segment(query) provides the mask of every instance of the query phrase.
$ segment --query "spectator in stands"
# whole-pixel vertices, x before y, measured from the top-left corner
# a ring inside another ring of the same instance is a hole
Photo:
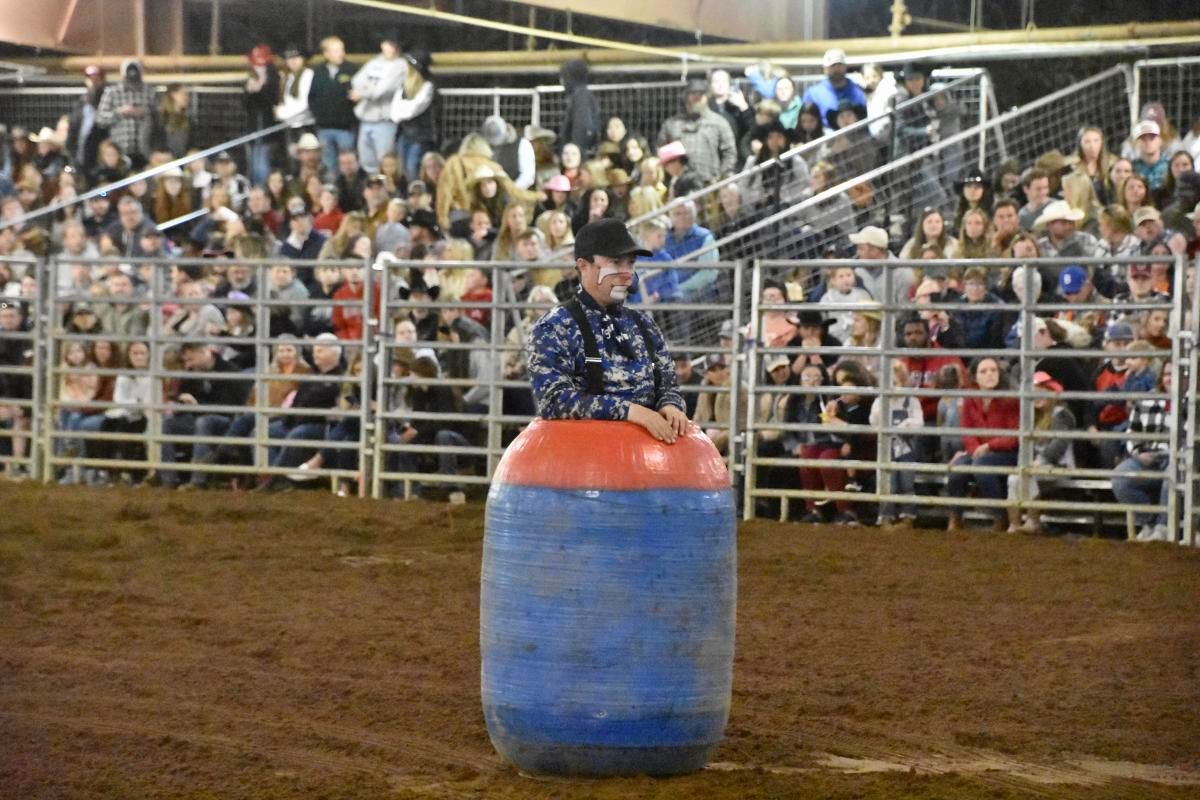
[[[289,259],[315,260],[325,244],[325,238],[313,228],[313,218],[304,199],[294,196],[287,202],[288,236],[279,243],[279,255]],[[299,271],[302,281],[311,275],[311,268],[302,266]]]
[[[657,150],[657,161],[668,179],[667,186],[667,196],[672,199],[680,197],[687,197],[703,188],[704,182],[697,172],[690,165],[690,157],[685,145],[680,141],[666,143]],[[647,163],[652,159],[647,159],[643,164],[643,186],[647,173]]]
[[[433,186],[437,186],[437,177],[424,174],[421,168],[423,156],[437,148],[437,115],[436,88],[430,71],[431,56],[424,47],[417,45],[407,49],[404,55],[407,65],[407,71],[401,89],[394,94],[391,110],[391,119],[398,124],[399,135],[396,150],[402,161],[405,174],[409,180],[421,179]]]
[[[1073,347],[1069,340],[1069,324],[1058,320],[1034,317],[1032,321],[1033,336],[1030,350],[1042,356],[1035,363],[1035,370],[1046,372],[1069,392],[1084,392],[1090,390],[1089,370],[1085,361],[1072,355]],[[1073,400],[1068,403],[1076,419],[1082,419],[1086,412],[1086,401]],[[1087,347],[1090,343],[1089,335],[1085,334],[1082,344]]]
[[[1037,241],[1042,256],[1046,258],[1086,258],[1095,252],[1098,243],[1095,237],[1077,229],[1077,224],[1084,219],[1086,213],[1072,208],[1065,200],[1056,200],[1048,203],[1035,222],[1035,229],[1045,228],[1045,234]],[[1044,282],[1052,284],[1057,282],[1063,267],[1053,265],[1041,265],[1038,270],[1042,272]]]
[[[560,77],[566,97],[566,112],[559,133],[559,145],[575,144],[583,154],[590,152],[597,146],[600,138],[601,120],[599,104],[595,96],[587,86],[589,74],[586,62],[580,59],[573,59],[564,63],[560,70]]]
[[[1169,325],[1169,311],[1165,309],[1149,309],[1140,314],[1140,325],[1137,331],[1138,338],[1161,350],[1169,350],[1171,346],[1171,340],[1168,335]]]
[[[280,76],[280,91],[279,100],[274,109],[275,120],[286,121],[293,128],[302,128],[314,125],[315,121],[309,105],[309,95],[314,76],[313,70],[307,67],[305,53],[296,45],[288,45],[283,52],[285,69]]]
[[[1122,203],[1121,187],[1125,180],[1133,173],[1132,162],[1125,158],[1118,158],[1111,164],[1102,187],[1097,194],[1101,202],[1105,204]]]
[[[804,138],[805,142],[821,136],[823,121],[820,110],[813,102],[805,106],[797,92],[794,83],[791,78],[785,75],[780,77],[776,83],[776,95],[774,100],[769,102],[779,109],[775,112],[772,106],[765,107],[764,111],[768,114],[773,114],[789,133],[789,137],[794,132],[798,135],[799,118],[805,108],[809,109],[817,121],[816,126],[817,136]]]
[[[888,404],[890,420],[886,424],[890,427],[913,430],[923,428],[925,423],[921,402],[915,395],[889,397]],[[880,505],[876,524],[885,527],[893,525],[898,517],[902,521],[912,521],[916,519],[915,506],[911,503],[897,503],[885,500]],[[896,464],[912,463],[917,460],[916,437],[911,434],[892,433],[891,438],[891,463]],[[885,490],[893,494],[910,495],[915,494],[915,473],[908,470],[898,469],[890,472],[890,486]],[[909,375],[902,361],[892,361],[892,388],[901,390],[909,384]],[[877,429],[884,427],[884,397],[879,395],[872,403],[869,420],[871,427]]]
[[[149,325],[148,312],[138,304],[132,278],[121,271],[107,277],[108,302],[104,306],[100,318],[103,330],[107,333],[123,336],[139,337],[145,335]]]
[[[112,207],[111,199],[106,192],[89,198],[87,202],[87,208],[84,214],[83,222],[87,236],[92,239],[98,239],[102,232],[118,221],[118,215],[116,209]]]
[[[203,406],[239,406],[244,403],[249,386],[245,380],[207,376],[183,380],[173,400],[178,406],[171,415],[163,419],[163,434],[170,437],[191,436],[219,437],[225,434],[232,417],[226,412],[204,413]],[[216,354],[206,343],[186,342],[180,350],[184,369],[191,372],[236,375],[240,371]],[[181,482],[177,470],[167,466],[178,462],[178,443],[165,440],[161,445],[161,459],[164,465],[157,475],[157,481],[167,488],[177,488]],[[202,464],[214,463],[216,446],[208,442],[198,442],[193,447],[191,463]],[[201,471],[193,475],[191,486],[202,488],[206,482],[206,475]],[[194,406],[194,411],[183,410]]]
[[[584,192],[580,198],[580,207],[572,223],[573,231],[577,234],[582,227],[590,222],[611,217],[611,208],[612,200],[608,188],[592,187]]]
[[[1154,245],[1160,242],[1165,243],[1170,254],[1177,255],[1185,253],[1187,249],[1187,238],[1177,231],[1168,229],[1163,226],[1162,217],[1158,210],[1152,207],[1141,207],[1133,216],[1134,233],[1142,243],[1142,254],[1149,254]]]
[[[160,175],[156,185],[154,200],[154,218],[161,223],[169,222],[190,213],[192,209],[190,193],[183,190],[183,170],[178,167],[173,167]]]
[[[703,376],[694,369],[694,365],[691,355],[684,351],[676,350],[672,354],[676,376],[681,395],[685,403],[685,412],[689,419],[693,419],[700,394],[694,389],[690,389],[684,387],[699,387],[703,382]]]
[[[117,255],[128,257],[140,257],[144,255],[140,240],[143,233],[154,224],[145,218],[142,206],[136,199],[125,195],[118,203],[118,220],[104,230],[102,240],[107,239],[109,244],[102,244],[102,250],[108,247],[115,249]]]
[[[1173,184],[1170,197],[1164,198],[1163,209],[1163,221],[1166,227],[1182,232],[1189,240],[1193,238],[1192,232],[1193,226],[1189,215],[1200,201],[1200,176],[1189,167],[1188,170],[1172,176]],[[1184,153],[1177,153],[1172,159],[1172,165],[1191,157]]]
[[[386,221],[377,227],[374,236],[374,248],[376,252],[407,255],[411,240],[411,234],[403,223],[407,210],[403,201],[397,198],[392,198],[386,205]]]
[[[441,173],[436,194],[437,222],[443,228],[449,228],[454,221],[468,217],[477,204],[477,197],[481,197],[476,187],[485,180],[491,183],[491,187],[485,187],[491,194],[486,205],[494,225],[498,225],[500,215],[508,199],[526,199],[519,192],[500,166],[492,160],[493,151],[482,136],[476,133],[469,133],[464,137],[457,153],[448,159]]]
[[[229,199],[228,207],[238,213],[242,213],[250,187],[250,181],[238,172],[237,164],[227,151],[223,151],[216,156],[214,163],[215,172],[214,187],[224,189]]]
[[[696,223],[697,211],[693,201],[686,200],[670,210],[671,226],[662,251],[673,261],[677,261],[687,255],[703,250],[704,252],[692,259],[697,263],[711,263],[719,260],[719,255],[712,232]],[[715,269],[677,270],[679,296],[685,302],[702,302],[714,288],[719,274]]]
[[[345,45],[338,36],[328,36],[320,42],[324,63],[315,69],[309,95],[309,105],[317,127],[317,134],[323,153],[322,158],[325,168],[331,173],[338,168],[339,154],[344,151],[353,151],[356,142],[353,130],[355,126],[354,103],[350,98],[355,67],[345,60]]]
[[[885,72],[879,64],[871,63],[861,67],[862,87],[866,98],[867,118],[874,120],[867,126],[872,138],[881,148],[886,148],[890,140],[892,120],[888,112],[893,106],[893,101],[897,100],[898,88],[894,75]]]
[[[732,416],[732,393],[735,389],[730,386],[731,372],[727,357],[720,353],[712,353],[705,358],[705,373],[702,385],[716,389],[702,393],[697,400],[693,422],[700,426],[720,453],[726,454],[735,431],[744,427],[747,412],[746,407],[745,389],[742,385],[736,388],[739,393],[739,418],[735,421]]]
[[[867,172],[875,166],[877,155],[867,128],[863,127],[847,130],[866,117],[866,108],[843,99],[838,105],[834,112],[827,115],[825,122],[827,130],[834,132],[846,131],[833,138],[820,148],[817,155],[818,160],[831,162],[840,175],[855,176]]]
[[[295,468],[314,455],[318,443],[325,439],[327,412],[338,407],[341,385],[340,377],[343,373],[342,348],[333,334],[324,332],[317,337],[312,349],[313,376],[321,376],[325,380],[301,382],[296,391],[290,407],[294,409],[308,409],[312,413],[288,415],[270,424],[269,433],[270,439],[287,439],[288,445],[269,447],[271,468]],[[276,475],[262,478],[256,491],[285,491],[292,488],[291,484],[284,476]]]
[[[993,248],[994,237],[987,212],[978,208],[967,211],[963,217],[959,235],[956,242],[956,250],[961,258],[971,259],[1000,257]],[[1014,224],[1016,220],[1015,208],[1011,216]]]
[[[869,426],[870,406],[866,398],[855,389],[875,386],[875,380],[858,362],[840,361],[833,367],[833,384],[847,391],[826,401],[819,419],[829,432],[830,440],[817,456],[822,461],[851,460],[871,461],[875,459],[877,439],[874,433],[853,432],[846,430],[848,426]],[[821,467],[820,475],[824,490],[831,492],[857,491],[862,489],[860,479],[866,473],[854,468],[830,467]],[[833,522],[852,526],[860,524],[853,503],[846,500],[835,500],[834,504],[839,512]]]
[[[516,259],[516,240],[529,226],[528,212],[526,206],[520,203],[511,203],[505,208],[502,218],[501,223],[492,252],[491,259],[498,261],[510,261]]]
[[[740,143],[749,131],[754,114],[741,90],[733,85],[729,73],[723,69],[716,69],[709,74],[709,107],[725,119],[734,133],[735,141],[739,143],[739,155],[741,159],[747,157],[747,152],[741,148]]]
[[[943,355],[936,354],[908,355],[902,359],[909,376],[908,386],[917,389],[937,389],[938,374],[944,367],[951,367],[961,376],[965,376],[966,371],[962,361],[958,356],[947,353]],[[900,331],[904,348],[913,350],[944,349],[930,339],[929,323],[923,317],[908,317],[902,322]],[[917,442],[919,460],[926,462],[935,460],[936,446],[936,437],[920,437]],[[924,420],[934,420],[938,418],[938,398],[931,394],[920,398]]]
[[[961,468],[978,467],[1014,467],[1017,462],[1018,437],[1014,436],[998,436],[965,434],[963,438],[963,450],[956,454],[950,465]],[[962,427],[969,429],[1018,429],[1020,422],[1019,402],[1012,397],[968,396],[962,400]],[[990,473],[952,472],[948,477],[946,491],[949,497],[966,498],[970,482],[974,481],[980,497],[997,500],[1006,496],[1005,476]],[[1000,362],[993,358],[983,357],[973,365],[972,371],[975,387],[981,392],[1007,391],[1009,387],[1006,374]],[[954,507],[950,513],[947,531],[957,531],[962,529],[962,507]],[[1006,525],[1005,515],[1001,509],[993,509],[995,530],[1004,530]]]
[[[337,168],[338,172],[335,182],[339,196],[340,207],[344,212],[361,211],[365,203],[363,192],[369,175],[359,165],[357,153],[352,150],[344,150],[337,155]]]
[[[373,238],[378,227],[387,221],[387,213],[388,195],[386,187],[386,177],[381,174],[375,174],[370,176],[365,180],[362,191],[363,203],[361,210],[364,217],[364,232],[369,238]]]
[[[1026,203],[1019,213],[1020,227],[1026,231],[1032,231],[1038,218],[1051,200],[1051,188],[1050,175],[1041,169],[1033,168],[1026,172],[1022,180],[1022,184],[1026,198]]]
[[[310,296],[307,287],[296,276],[294,268],[288,263],[277,263],[270,268],[269,299],[273,301],[307,301]],[[305,329],[307,307],[300,305],[278,305],[271,307],[269,336],[273,339],[285,334],[299,336]]]
[[[1153,207],[1153,201],[1147,180],[1141,175],[1135,173],[1128,176],[1120,185],[1118,193],[1118,200],[1131,216],[1139,209],[1145,207]]]
[[[874,299],[868,291],[856,284],[856,275],[854,269],[848,266],[839,266],[833,270],[826,290],[818,301],[820,305],[838,304],[838,305],[871,303]],[[849,339],[854,311],[849,309],[828,312],[826,318],[832,321],[829,333],[840,341]]]
[[[1046,372],[1039,371],[1034,374],[1033,383],[1036,393],[1033,400],[1033,429],[1035,433],[1056,432],[1061,434],[1076,430],[1076,419],[1069,409],[1058,400],[1064,388]],[[1070,469],[1075,467],[1073,440],[1060,437],[1038,438],[1033,439],[1030,462],[1032,467]],[[1015,502],[1021,497],[1021,475],[1007,475],[1009,506],[1007,510],[1009,523],[1007,532],[1042,533],[1040,509],[1027,509],[1023,524],[1021,509]],[[1024,476],[1023,500],[1037,501],[1045,487],[1052,486],[1057,482],[1053,476]]]
[[[297,163],[296,185],[302,187],[308,186],[309,181],[315,179],[319,186],[332,182],[335,170],[327,168],[322,162],[322,145],[315,135],[309,133],[305,133],[300,136],[295,148],[295,156]]]
[[[251,71],[244,84],[244,102],[247,113],[247,121],[251,131],[263,130],[274,124],[274,108],[280,97],[280,75],[275,67],[273,51],[266,44],[258,44],[250,50],[247,56]],[[254,185],[260,185],[265,182],[271,167],[271,153],[278,138],[274,136],[256,139],[251,143],[248,170]],[[237,200],[236,208],[240,209],[240,198],[231,192]]]
[[[848,78],[845,52],[838,48],[831,48],[823,55],[823,68],[826,76],[824,80],[810,86],[803,96],[802,104],[814,104],[820,109],[822,121],[826,120],[832,111],[836,116],[838,106],[844,99],[854,105],[865,108],[867,104],[866,97],[861,87]]]
[[[1117,157],[1106,149],[1103,130],[1093,126],[1086,126],[1079,133],[1075,164],[1071,167],[1073,173],[1084,177],[1091,181],[1098,196],[1102,196],[1105,182]]]
[[[855,258],[861,261],[893,260],[893,256],[888,248],[889,242],[887,232],[876,226],[866,226],[848,238],[856,249]],[[891,301],[907,300],[915,283],[915,274],[911,267],[889,268],[891,287]],[[860,266],[855,269],[855,273],[863,288],[874,298],[883,299],[883,280],[884,268],[879,266]]]
[[[397,126],[391,115],[394,96],[402,86],[407,70],[406,61],[401,58],[398,37],[388,32],[379,38],[379,53],[355,72],[350,82],[349,101],[354,104],[353,115],[359,119],[357,149],[357,159],[368,174],[377,174],[380,170],[380,161],[385,154],[391,153],[395,145]]]
[[[96,122],[101,126],[109,129],[112,141],[131,162],[134,169],[140,169],[145,163],[151,151],[151,135],[154,127],[153,118],[155,103],[155,90],[144,83],[141,61],[130,59],[123,62],[121,66],[122,82],[117,84],[109,84],[103,93],[96,115]]]
[[[1132,439],[1127,442],[1127,458],[1118,465],[1112,483],[1112,491],[1119,503],[1143,505],[1168,505],[1172,481],[1157,477],[1143,477],[1140,472],[1161,472],[1167,469],[1174,436],[1170,426],[1170,395],[1174,376],[1174,365],[1168,365],[1162,372],[1156,390],[1168,396],[1162,399],[1142,400],[1131,402],[1128,430],[1135,433],[1158,434],[1165,437],[1161,439]],[[1167,527],[1167,514],[1136,513],[1136,521],[1141,527],[1136,537],[1138,542],[1170,541],[1172,537]]]
[[[20,304],[7,298],[0,298],[0,425],[12,433],[8,441],[8,453],[14,460],[6,464],[6,473],[10,478],[25,477],[29,472],[16,461],[25,458],[29,439],[23,433],[29,431],[31,415],[20,403],[31,399],[33,380],[31,376],[11,373],[5,370],[29,366],[32,362],[34,346],[32,337],[19,336],[25,331],[25,316]]]
[[[973,210],[980,210],[990,217],[993,206],[993,199],[990,184],[986,175],[979,167],[971,167],[966,173],[962,179],[956,183],[956,190],[958,194],[958,202],[955,214],[954,230],[961,234],[963,227],[963,221],[967,212]]]
[[[956,327],[963,332],[963,346],[969,349],[999,349],[1004,347],[1004,334],[1012,323],[1007,318],[1007,313],[1000,309],[984,310],[969,309],[971,304],[998,304],[1003,302],[1001,298],[988,290],[986,269],[979,267],[971,267],[964,273],[963,280],[965,308],[961,311],[955,311],[952,316]]]
[[[486,118],[482,127],[482,135],[492,149],[492,157],[503,169],[506,174],[513,177],[514,184],[521,189],[530,189],[534,184],[536,173],[536,160],[532,143],[528,140],[518,135],[514,127],[497,114]]]
[[[1109,324],[1104,333],[1103,348],[1109,355],[1097,369],[1092,378],[1091,387],[1093,391],[1102,392],[1123,391],[1128,370],[1124,357],[1124,352],[1135,338],[1133,329],[1124,321]],[[1088,405],[1084,418],[1090,433],[1124,431],[1128,417],[1128,405],[1123,401],[1093,400]],[[1123,443],[1113,439],[1104,439],[1096,443],[1099,459],[1098,468],[1111,469],[1115,467],[1123,451]]]
[[[1093,256],[1121,258],[1139,255],[1142,242],[1133,234],[1133,225],[1131,217],[1122,205],[1110,204],[1101,211],[1100,218],[1100,235]],[[1094,278],[1098,289],[1108,297],[1115,296],[1124,283],[1125,265],[1119,264],[1112,264],[1096,268]]]
[[[492,379],[492,355],[484,345],[491,339],[487,329],[467,316],[459,308],[443,308],[440,312],[439,339],[453,343],[476,344],[474,348],[442,351],[442,357],[448,377],[471,380],[473,384],[462,394],[463,408],[469,413],[487,413],[490,401],[488,384]]]
[[[416,414],[462,412],[462,401],[451,387],[438,383],[431,383],[441,377],[438,362],[432,355],[421,355],[412,362],[412,375],[422,382],[407,386],[403,405]],[[463,448],[470,445],[463,422],[443,421],[432,418],[423,418],[401,423],[398,431],[388,439],[400,444]],[[443,450],[432,457],[406,451],[397,452],[395,472],[429,472],[433,470],[432,461],[436,460],[437,473],[444,476],[457,475],[459,470],[459,456],[451,450]],[[450,483],[448,499],[451,504],[463,504],[465,500],[462,483]],[[412,499],[420,499],[422,488],[418,483],[413,490]]]
[[[1123,291],[1112,298],[1112,305],[1118,308],[1135,303],[1160,302],[1170,302],[1171,298],[1154,289],[1154,277],[1152,268],[1150,264],[1130,264],[1126,277],[1129,291]],[[1140,312],[1127,312],[1132,315]]]
[[[1064,268],[1060,274],[1058,287],[1060,295],[1067,303],[1081,305],[1107,305],[1109,300],[1097,292],[1086,268],[1078,265],[1071,265]],[[1079,326],[1087,332],[1089,338],[1088,347],[1098,347],[1107,325],[1107,310],[1093,308],[1077,310],[1070,309],[1058,312],[1055,317],[1062,322],[1068,322]]]
[[[149,364],[149,344],[143,341],[134,341],[128,345],[122,367],[125,371],[115,377],[111,401],[119,405],[104,411],[99,430],[111,434],[124,434],[135,438],[144,433],[146,426],[146,412],[154,397],[153,380],[146,371]],[[126,461],[145,461],[145,446],[141,441],[131,438],[116,441],[106,440],[93,442],[95,449],[94,457]],[[143,476],[142,470],[127,470],[129,482],[135,482]],[[107,473],[102,471],[103,478],[101,482],[107,483]]]
[[[722,175],[731,173],[735,170],[737,162],[737,147],[733,132],[726,120],[708,108],[707,85],[702,81],[692,80],[683,93],[683,112],[666,120],[659,131],[658,142],[660,147],[672,142],[682,142],[690,166],[703,183],[710,183]]]
[[[66,146],[68,154],[76,168],[84,175],[90,175],[95,165],[99,143],[109,135],[106,127],[98,123],[98,112],[101,100],[107,85],[105,68],[98,65],[90,65],[84,69],[84,82],[85,90],[70,115]]]
[[[900,253],[900,259],[920,259],[923,249],[928,245],[933,245],[942,258],[953,259],[957,257],[957,242],[949,233],[940,209],[930,206],[923,210],[913,235],[905,244]]]
[[[1143,119],[1134,126],[1131,136],[1135,143],[1137,158],[1131,163],[1135,172],[1145,178],[1152,193],[1159,190],[1166,181],[1169,164],[1169,155],[1164,152],[1160,126],[1153,120]]]
[[[324,235],[332,236],[340,227],[345,215],[340,206],[340,192],[337,186],[333,184],[327,184],[322,186],[318,201],[318,213],[313,216],[313,228]]]

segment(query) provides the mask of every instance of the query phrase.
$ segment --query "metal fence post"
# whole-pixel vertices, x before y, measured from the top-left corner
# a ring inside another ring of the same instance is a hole
[[[753,263],[750,314],[747,332],[749,347],[747,354],[747,408],[744,442],[744,480],[743,519],[748,520],[755,518],[755,505],[754,492],[757,480],[757,446],[755,432],[755,414],[758,404],[757,397],[758,385],[758,352],[760,317],[759,308],[762,278],[762,262],[756,259]],[[735,290],[735,308],[741,308],[741,290]],[[738,332],[735,326],[734,346],[736,350]],[[782,508],[787,506],[787,498],[781,498]],[[739,284],[735,273],[735,287]],[[736,416],[731,420],[736,423]]]
[[[370,496],[376,499],[383,499],[383,484],[380,474],[385,466],[383,449],[387,441],[389,424],[383,416],[387,411],[388,388],[387,381],[392,378],[390,345],[393,332],[389,310],[391,273],[392,265],[384,263],[380,271],[380,286],[378,295],[379,317],[376,338],[376,366],[374,399],[375,409],[369,418],[374,420],[372,429],[371,444]],[[370,399],[364,395],[364,406],[369,405]]]
[[[1200,287],[1194,287],[1190,297],[1184,296],[1184,301],[1191,304],[1191,326],[1180,335],[1189,346],[1185,363],[1188,368],[1187,402],[1185,426],[1184,501],[1183,540],[1189,547],[1198,544],[1196,496],[1198,489],[1198,460],[1200,456],[1200,422],[1196,417],[1200,410],[1200,399],[1196,396],[1200,388],[1200,366],[1197,362],[1197,355],[1200,350]],[[1200,254],[1191,267],[1200,276]]]
[[[1169,336],[1171,343],[1171,366],[1173,370],[1171,390],[1168,400],[1170,405],[1167,479],[1169,486],[1167,529],[1172,542],[1180,532],[1179,509],[1181,461],[1181,449],[1187,448],[1186,417],[1182,410],[1187,400],[1184,391],[1184,379],[1192,380],[1183,374],[1185,369],[1190,374],[1194,369],[1187,369],[1182,359],[1183,349],[1180,332],[1183,328],[1183,312],[1185,305],[1185,289],[1186,257],[1177,254],[1175,261],[1173,294],[1174,304],[1169,317]],[[1183,458],[1182,463],[1186,465],[1187,459]]]

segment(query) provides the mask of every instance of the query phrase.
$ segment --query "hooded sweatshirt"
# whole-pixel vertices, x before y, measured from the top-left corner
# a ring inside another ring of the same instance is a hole
[[[363,122],[391,121],[391,107],[395,93],[403,86],[408,64],[404,58],[387,59],[380,55],[367,62],[353,77],[351,83],[352,89],[362,97],[354,107],[354,115]]]

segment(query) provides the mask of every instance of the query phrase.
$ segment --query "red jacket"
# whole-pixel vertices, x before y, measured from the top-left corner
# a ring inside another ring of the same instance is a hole
[[[361,283],[356,287],[347,282],[341,285],[332,295],[332,299],[337,301],[358,300],[358,305],[334,306],[332,320],[335,335],[340,339],[355,340],[361,340],[363,335],[363,320],[361,310],[361,301],[364,295],[364,288]],[[377,284],[373,287],[372,308],[372,316],[378,319],[379,309],[379,288]]]
[[[966,381],[966,371],[962,359],[956,356],[948,355],[944,356],[906,356],[901,359],[909,373],[909,388],[935,389],[937,374],[943,366],[950,365],[956,367],[960,377],[960,384]],[[920,397],[920,401],[925,419],[931,421],[937,419],[937,409],[939,398],[933,395]]]
[[[1020,429],[1020,411],[1019,402],[1013,398],[990,398],[990,404],[985,412],[983,404],[987,398],[965,397],[962,405],[961,428]],[[1019,440],[1014,436],[983,437],[974,435],[963,435],[964,448],[968,454],[973,456],[978,447],[986,443],[991,451],[1009,451],[1017,449]]]

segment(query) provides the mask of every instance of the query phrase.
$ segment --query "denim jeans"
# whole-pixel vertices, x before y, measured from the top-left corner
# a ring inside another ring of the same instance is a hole
[[[1118,501],[1125,504],[1166,505],[1169,500],[1171,482],[1161,478],[1142,478],[1137,473],[1165,470],[1168,462],[1166,454],[1162,454],[1149,466],[1142,463],[1136,456],[1125,459],[1116,468],[1116,473],[1112,479],[1112,491]],[[1167,515],[1163,513],[1156,514],[1139,512],[1135,515],[1137,524],[1141,526],[1167,523]]]
[[[327,128],[318,129],[317,135],[322,148],[322,163],[331,174],[336,175],[337,171],[338,153],[342,150],[355,150],[355,137],[353,131],[345,129]]]
[[[392,151],[395,144],[397,124],[388,120],[378,122],[362,122],[359,127],[357,145],[358,156],[361,167],[370,175],[379,173],[381,158]]]
[[[420,161],[424,154],[434,148],[432,143],[416,141],[400,133],[396,142],[396,153],[403,167],[405,175],[409,181],[418,179],[420,174]]]
[[[1002,474],[984,473],[954,472],[949,475],[947,483],[947,496],[957,498],[966,498],[969,483],[974,479],[980,497],[992,499],[1004,499],[1007,492],[1006,476]],[[989,467],[1016,466],[1018,455],[1016,450],[1010,451],[989,451],[977,457],[966,455],[950,463],[956,466],[984,466]],[[1000,516],[1004,513],[1002,509],[992,509],[993,516]]]
[[[265,184],[271,170],[271,154],[272,146],[270,142],[258,140],[249,145],[249,177],[253,186],[260,186]]]
[[[898,470],[890,473],[891,479],[891,494],[913,495],[915,491],[915,473],[907,470]],[[898,504],[888,501],[880,503],[879,517],[895,517],[898,507],[900,513],[909,514],[915,514],[915,506],[911,503],[904,503]],[[912,463],[916,461],[916,453],[910,452],[902,456],[892,458],[892,464]]]
[[[389,471],[402,472],[416,472],[421,471],[414,453],[406,451],[391,454],[392,463]],[[439,430],[435,435],[433,444],[437,446],[456,447],[466,447],[471,444],[462,434],[451,430]],[[442,452],[437,454],[438,465],[437,472],[442,475],[457,475],[459,456],[453,452]],[[389,444],[400,444],[399,434],[393,432],[388,435]],[[450,489],[462,491],[462,484],[452,483]],[[419,492],[421,488],[420,484],[414,484],[414,491]]]
[[[229,417],[225,415],[211,414],[178,413],[163,420],[162,430],[165,436],[190,436],[195,435],[218,436],[223,435],[229,423]],[[162,467],[159,471],[159,479],[164,486],[173,487],[179,484],[181,479],[177,471],[166,466],[178,462],[179,443],[163,441],[160,448]],[[204,451],[198,443],[193,449],[193,460],[198,460],[209,453],[213,445],[204,445]],[[203,480],[197,482],[203,484]]]
[[[220,414],[201,415],[196,421],[195,432],[197,436],[218,437],[226,435],[232,420],[231,416]],[[210,460],[218,451],[219,445],[207,442],[197,442],[193,448],[193,463],[204,463]],[[207,485],[209,474],[202,471],[195,471],[192,476],[191,482],[199,486]]]
[[[295,468],[312,456],[318,448],[316,443],[325,440],[326,426],[324,422],[304,422],[294,427],[283,436],[290,443],[281,448],[275,448],[277,454],[272,458],[271,467]],[[273,422],[271,434],[272,438],[276,438],[276,426]],[[312,442],[312,444],[298,444],[303,441]]]

